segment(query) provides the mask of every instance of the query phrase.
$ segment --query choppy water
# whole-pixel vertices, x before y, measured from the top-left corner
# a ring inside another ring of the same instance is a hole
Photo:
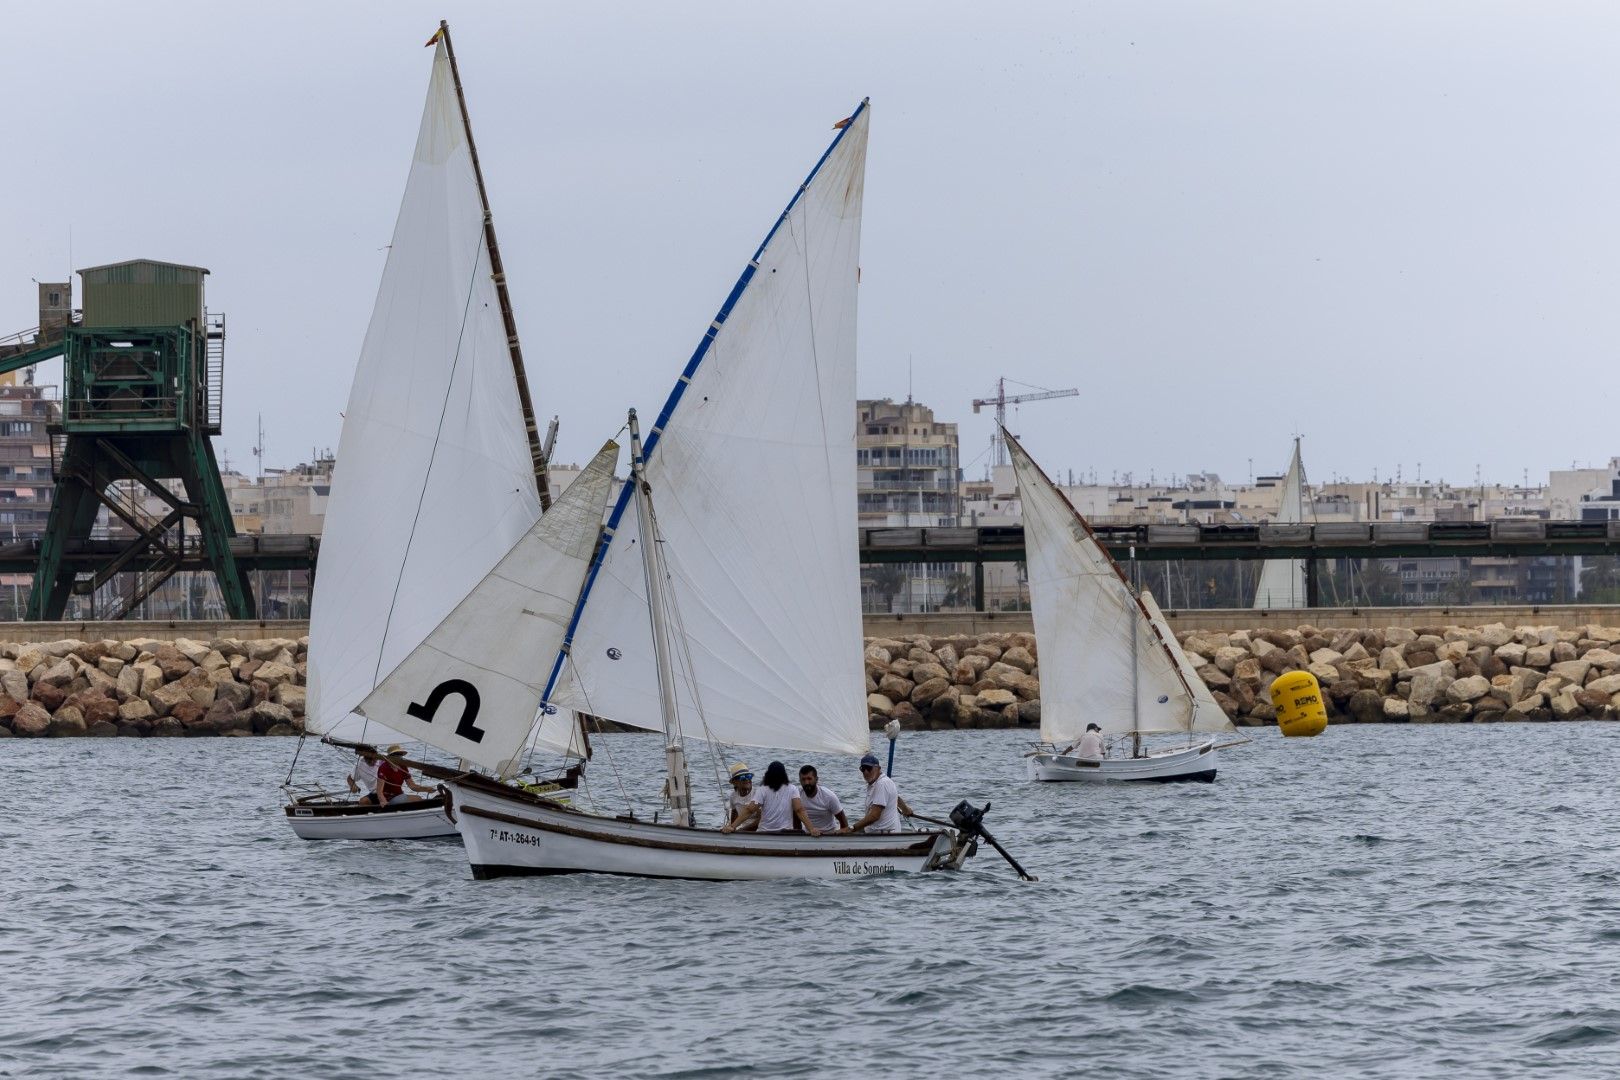
[[[387,1077],[403,1075],[800,1076],[1063,1075],[1154,1077],[1615,1075],[1620,1069],[1620,919],[1614,777],[1620,725],[1336,728],[1320,739],[1285,742],[1270,731],[1224,756],[1217,784],[1096,788],[1024,782],[1017,731],[907,734],[895,772],[913,806],[944,810],[962,795],[994,801],[988,823],[1042,881],[1023,885],[986,849],[964,875],[760,884],[663,883],[591,877],[472,882],[459,843],[307,843],[294,839],[277,811],[291,740],[9,741],[0,752],[8,782],[0,828],[0,1076]],[[603,738],[627,776],[649,789],[661,746],[649,736]],[[842,794],[858,790],[851,763],[824,763],[823,776]],[[305,750],[336,779],[344,767],[330,750]],[[597,768],[596,796],[613,791],[607,769]]]

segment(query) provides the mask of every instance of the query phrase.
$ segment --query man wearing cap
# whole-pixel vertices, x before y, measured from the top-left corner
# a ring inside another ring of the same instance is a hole
[[[404,764],[404,752],[402,747],[397,744],[388,747],[385,753],[385,760],[378,766],[377,779],[378,785],[376,790],[379,803],[383,805],[419,801],[418,796],[405,794],[404,790],[406,786],[417,792],[431,792],[435,790],[432,786],[419,784],[411,778],[409,770]]]
[[[861,758],[860,771],[867,784],[865,815],[850,828],[851,832],[895,833],[901,830],[900,815],[911,816],[911,809],[899,795],[895,782],[883,773],[880,761],[876,755],[869,753]]]
[[[728,797],[728,821],[722,828],[722,832],[757,829],[761,809],[758,794],[753,787],[753,774],[745,762],[732,764],[729,771],[732,791]]]
[[[1100,726],[1093,721],[1087,725],[1084,733],[1081,738],[1064,752],[1071,753],[1078,758],[1099,760],[1106,756],[1106,749],[1103,742]]]

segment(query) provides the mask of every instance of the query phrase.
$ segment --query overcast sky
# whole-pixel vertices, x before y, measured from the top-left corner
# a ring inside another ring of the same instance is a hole
[[[539,411],[562,416],[558,461],[584,460],[633,405],[654,413],[756,244],[856,101],[873,99],[862,261],[859,388],[867,396],[914,396],[960,426],[967,474],[982,473],[991,422],[968,408],[999,376],[1081,395],[1023,407],[1012,426],[1049,470],[1160,476],[1210,469],[1232,482],[1285,467],[1292,432],[1303,432],[1310,479],[1414,476],[1513,481],[1619,455],[1620,8],[1604,3],[765,3],[444,3],[79,4],[11,7],[0,119],[8,136],[0,182],[0,335],[37,321],[32,279],[60,279],[66,270],[142,256],[209,267],[208,307],[228,313],[224,453],[246,472],[262,411],[270,466],[288,466],[333,446],[401,195],[432,61],[423,41],[450,18]]]

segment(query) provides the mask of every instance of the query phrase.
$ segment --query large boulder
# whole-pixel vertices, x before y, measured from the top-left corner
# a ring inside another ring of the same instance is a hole
[[[280,723],[291,723],[294,718],[285,707],[267,701],[255,705],[250,712],[254,731],[261,734],[266,732],[274,725]],[[900,706],[904,705],[915,714],[915,710],[906,702],[896,703],[891,712],[891,717],[899,716]]]
[[[250,687],[229,679],[215,681],[216,700],[225,700],[235,709],[239,711],[250,707],[253,703],[253,691]]]
[[[286,707],[296,716],[304,716],[306,700],[306,687],[284,682],[274,688],[271,695],[271,700]],[[947,687],[951,685],[945,678],[929,680],[930,684],[937,683]],[[911,700],[916,701],[917,690],[924,684],[919,683],[917,688],[914,688]]]
[[[872,693],[867,696],[866,702],[869,714],[886,719],[891,713],[894,707],[894,701],[889,697],[880,693]]]
[[[953,687],[946,678],[938,677],[916,684],[909,697],[910,702],[919,707],[925,706]],[[302,713],[303,699],[302,688],[295,688],[299,707],[296,711]],[[278,697],[278,702],[292,709],[291,705],[285,700]],[[288,687],[277,687],[277,695]]]
[[[177,683],[168,683],[142,696],[150,704],[155,714],[160,717],[168,716],[174,707],[181,702],[195,702],[188,689]]]
[[[982,708],[1001,708],[1014,703],[1017,698],[1012,691],[997,688],[983,691],[977,695],[978,705]]]
[[[1550,674],[1566,679],[1571,684],[1578,686],[1584,683],[1592,667],[1591,662],[1583,658],[1579,658],[1556,662],[1550,666]]]
[[[61,706],[68,696],[68,691],[51,682],[42,680],[35,685],[32,692],[33,699],[48,711],[53,712]]]
[[[897,702],[908,699],[911,692],[915,688],[915,683],[909,679],[890,674],[885,676],[880,680],[878,692]]]
[[[12,670],[0,674],[0,687],[8,697],[20,704],[25,703],[30,699],[30,689],[26,673],[18,670]]]
[[[909,675],[913,682],[919,684],[936,679],[950,680],[950,672],[940,664],[932,662],[915,663]]]
[[[1382,706],[1383,719],[1387,722],[1408,722],[1411,717],[1409,703],[1404,699],[1392,697],[1384,699]]]
[[[77,707],[63,704],[52,716],[48,728],[48,734],[53,737],[71,737],[85,735],[87,727],[83,714]]]
[[[143,699],[135,698],[121,704],[118,709],[119,719],[125,722],[149,721],[155,718],[156,714],[151,705]]]
[[[44,683],[60,688],[66,687],[78,676],[78,670],[68,658],[62,658],[49,666],[47,670],[36,682],[36,688],[39,683]]]
[[[1384,721],[1384,696],[1378,692],[1370,689],[1362,689],[1355,692],[1349,699],[1347,711],[1358,723],[1378,723]]]
[[[1481,675],[1458,678],[1446,688],[1446,696],[1453,702],[1473,702],[1488,695],[1491,689],[1491,683]]]
[[[1015,646],[1006,650],[999,659],[1000,663],[1012,666],[1027,674],[1035,667],[1035,659],[1027,649]]]
[[[10,728],[16,736],[37,738],[45,736],[50,728],[51,716],[45,709],[35,702],[30,702],[21,706],[11,720]]]
[[[172,645],[161,644],[152,650],[153,661],[160,671],[165,682],[171,682],[179,679],[194,668],[194,664]]]

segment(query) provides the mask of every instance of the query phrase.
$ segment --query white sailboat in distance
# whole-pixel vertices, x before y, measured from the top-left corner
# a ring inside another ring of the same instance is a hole
[[[1212,736],[1235,728],[1193,670],[1149,592],[1138,594],[1082,516],[1010,433],[1003,431],[1018,480],[1026,548],[1026,563],[1039,657],[1042,745],[1025,756],[1031,781],[1214,781],[1217,749]],[[1078,757],[1072,748],[1092,722],[1121,750],[1117,756]],[[1161,749],[1146,745],[1143,736],[1185,735],[1185,744]]]
[[[1305,561],[1298,559],[1270,559],[1263,562],[1253,606],[1258,609],[1281,608],[1299,608],[1307,606],[1307,587]],[[1273,519],[1276,524],[1303,524],[1306,520],[1306,507],[1304,495],[1304,478],[1299,436],[1295,437],[1291,460],[1284,479],[1277,516]]]

